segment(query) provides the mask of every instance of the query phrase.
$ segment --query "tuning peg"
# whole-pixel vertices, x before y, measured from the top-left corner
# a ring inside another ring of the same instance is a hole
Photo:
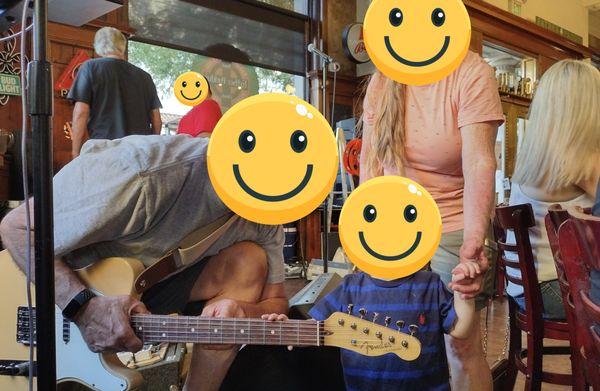
[[[385,323],[385,325],[387,328],[390,324],[392,320],[392,318],[388,316],[386,316],[384,321]]]
[[[354,307],[354,304],[348,304],[347,309],[347,313],[350,315],[352,315],[352,311]]]
[[[396,325],[399,331],[400,330],[403,328],[404,328],[405,322],[402,320],[398,320],[397,322],[396,320]]]
[[[360,316],[361,314],[360,318],[363,319],[365,315],[369,312],[366,309],[362,308],[360,308],[359,310]]]
[[[412,336],[418,331],[419,327],[417,325],[411,324],[410,326],[409,324],[410,335]]]
[[[379,313],[375,312],[374,311],[373,316],[372,322],[375,323],[379,316]]]
[[[377,331],[376,334],[375,334],[378,339],[382,339],[382,333],[379,331]]]

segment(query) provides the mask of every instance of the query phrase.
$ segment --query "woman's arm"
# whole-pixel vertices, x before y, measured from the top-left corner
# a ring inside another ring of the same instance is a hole
[[[464,232],[463,243],[460,253],[460,261],[465,262],[471,260],[478,262],[484,271],[488,269],[488,261],[484,252],[484,244],[494,202],[496,160],[494,151],[497,132],[497,126],[492,123],[479,123],[465,126],[461,128],[462,142],[462,153],[464,182]],[[457,290],[468,298],[472,298],[481,291],[481,283],[467,278],[461,283],[451,285],[452,289]]]

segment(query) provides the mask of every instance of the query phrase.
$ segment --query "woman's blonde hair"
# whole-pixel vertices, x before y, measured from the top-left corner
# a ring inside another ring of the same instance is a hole
[[[513,182],[533,187],[544,188],[550,192],[588,180],[592,180],[600,163],[600,72],[590,64],[574,60],[562,60],[547,70],[541,79],[529,113],[529,121],[522,144],[518,152],[516,167],[513,178]]]
[[[374,116],[374,123],[372,131],[372,145],[374,153],[368,155],[367,163],[370,175],[375,176],[381,171],[383,167],[394,167],[402,174],[405,160],[405,86],[394,81],[378,72],[372,76],[372,82],[374,78],[382,79],[382,89],[379,91],[374,91],[371,93],[380,94],[378,97],[370,96],[373,102]]]
[[[94,40],[94,49],[97,54],[103,57],[110,55],[124,55],[126,50],[127,40],[123,34],[118,29],[111,27],[103,27],[96,32]]]

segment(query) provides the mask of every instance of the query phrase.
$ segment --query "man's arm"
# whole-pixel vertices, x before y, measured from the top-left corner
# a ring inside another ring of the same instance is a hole
[[[160,114],[160,110],[157,108],[158,109],[153,109],[150,114],[151,116],[151,121],[154,133],[158,135],[161,134],[162,126],[162,122]]]
[[[470,260],[478,262],[484,273],[488,267],[488,261],[484,252],[484,244],[493,206],[494,195],[496,162],[494,150],[497,133],[497,127],[491,123],[479,123],[461,127],[462,143],[462,153],[464,182],[464,231],[463,244],[460,251],[460,261],[465,262]],[[468,278],[458,283],[451,283],[450,288],[466,295],[465,298],[472,298],[481,291],[481,283]]]
[[[86,103],[77,101],[75,104],[73,112],[72,129],[72,157],[75,158],[79,156],[84,139],[88,131],[87,126],[89,118],[90,106]]]
[[[129,324],[129,314],[134,313],[147,313],[146,307],[140,302],[129,296],[110,297],[105,296],[93,298],[76,315],[75,320],[91,350],[97,352],[106,350],[123,351],[137,351],[141,349],[142,343],[135,335]],[[26,264],[26,222],[25,205],[23,204],[7,215],[0,223],[0,235],[3,243],[20,269],[24,271]],[[58,258],[55,261],[55,296],[56,304],[62,309],[80,292],[86,287],[76,274],[68,266],[64,261]],[[34,259],[33,234],[33,220],[32,223],[31,258]],[[33,212],[33,200],[30,200],[30,207]],[[35,279],[33,267],[31,277]]]

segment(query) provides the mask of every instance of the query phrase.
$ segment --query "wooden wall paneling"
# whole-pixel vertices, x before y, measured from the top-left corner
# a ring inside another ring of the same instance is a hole
[[[356,73],[356,64],[354,63],[345,56],[342,41],[342,34],[345,27],[349,24],[356,22],[356,2],[345,0],[329,0],[324,3],[324,19],[326,22],[324,45],[325,51],[340,64],[341,68],[339,74],[351,77],[355,77]]]
[[[471,35],[470,50],[477,53],[481,56],[483,52],[483,33],[480,31],[476,30],[472,30]]]
[[[484,37],[491,37],[524,50],[542,55],[555,60],[560,60],[566,58],[582,58],[591,56],[591,50],[584,46],[568,40],[557,34],[543,28],[530,21],[526,20],[494,6],[482,0],[463,0],[466,6],[470,16],[473,29],[482,32]]]
[[[537,58],[537,67],[538,79],[544,74],[547,69],[551,67],[554,63],[558,61],[558,60],[550,58],[540,54]]]

